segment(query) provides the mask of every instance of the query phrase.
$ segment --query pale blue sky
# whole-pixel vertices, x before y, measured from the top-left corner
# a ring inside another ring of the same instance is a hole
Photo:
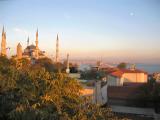
[[[68,51],[71,55],[73,59],[74,57],[83,58],[98,58],[102,57],[109,61],[113,60],[118,61],[146,62],[152,63],[154,62],[158,63],[160,60],[160,0],[0,0],[0,30],[4,24],[7,34],[7,41],[8,45],[12,48],[10,52],[13,54],[15,53],[17,43],[20,42],[25,49],[26,45],[26,41],[29,34],[30,39],[30,43],[34,43],[35,39],[35,33],[38,26],[39,32],[39,44],[41,49],[45,50],[50,55],[55,55],[55,44],[56,34],[59,33],[60,41],[60,49],[62,58]]]

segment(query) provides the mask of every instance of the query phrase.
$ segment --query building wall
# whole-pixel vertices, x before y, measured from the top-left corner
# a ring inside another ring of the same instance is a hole
[[[94,92],[93,97],[93,103],[100,104],[101,105],[106,104],[108,99],[107,96],[107,89],[108,85],[106,84],[103,86],[101,86],[101,81],[97,81],[95,84]]]
[[[109,75],[108,76],[107,81],[109,86],[122,86],[124,82],[135,82],[146,83],[148,79],[148,75],[144,73],[124,73],[121,78],[116,77]]]
[[[93,96],[94,89],[90,87],[85,87],[80,91],[82,95],[83,96]]]
[[[101,88],[102,100],[102,104],[106,104],[108,100],[107,93],[107,89],[108,85],[107,84],[105,85]]]
[[[143,73],[124,73],[122,76],[121,80],[123,80],[123,82],[143,82],[141,83],[147,82],[147,77],[148,79],[147,74]]]
[[[120,78],[109,75],[108,74],[107,82],[108,86],[118,86],[122,84],[120,82],[123,80],[120,80]]]
[[[69,73],[69,77],[77,79],[81,78],[80,77],[80,73]]]
[[[101,104],[102,103],[101,90],[101,81],[96,81],[98,82],[95,82],[94,94],[93,103]]]

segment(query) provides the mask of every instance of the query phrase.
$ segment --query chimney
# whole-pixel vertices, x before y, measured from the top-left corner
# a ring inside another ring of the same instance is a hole
[[[134,64],[133,64],[129,67],[131,68],[129,69],[134,71],[136,69],[136,65]]]

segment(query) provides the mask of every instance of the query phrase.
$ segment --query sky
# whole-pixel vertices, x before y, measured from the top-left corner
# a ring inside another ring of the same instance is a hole
[[[66,57],[66,54],[69,53],[72,59],[102,59],[109,62],[121,62],[146,63],[160,63],[160,0],[0,0],[0,28],[1,30],[4,24],[7,35],[7,45],[11,48],[8,52],[9,55],[15,54],[17,44],[20,42],[23,48],[25,48],[27,44],[27,39],[29,35],[31,45],[32,43],[35,44],[35,38],[37,27],[39,32],[39,45],[40,49],[45,50],[48,56],[54,57],[55,53],[56,39],[56,34],[59,33],[60,45],[60,55],[62,58]]]

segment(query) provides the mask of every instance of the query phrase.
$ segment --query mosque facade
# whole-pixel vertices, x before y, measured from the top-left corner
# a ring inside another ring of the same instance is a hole
[[[29,38],[28,36],[27,45],[26,47],[23,51],[23,48],[21,44],[19,42],[17,45],[16,55],[14,55],[15,60],[16,59],[20,59],[25,58],[30,60],[34,60],[44,58],[46,57],[46,52],[41,50],[39,47],[38,33],[38,29],[37,28],[36,35],[35,44],[29,44]],[[7,46],[6,37],[6,33],[4,28],[3,26],[2,33],[1,48],[1,56],[7,56],[7,48],[8,50]],[[55,62],[59,62],[59,38],[57,34],[56,47],[56,49]]]

